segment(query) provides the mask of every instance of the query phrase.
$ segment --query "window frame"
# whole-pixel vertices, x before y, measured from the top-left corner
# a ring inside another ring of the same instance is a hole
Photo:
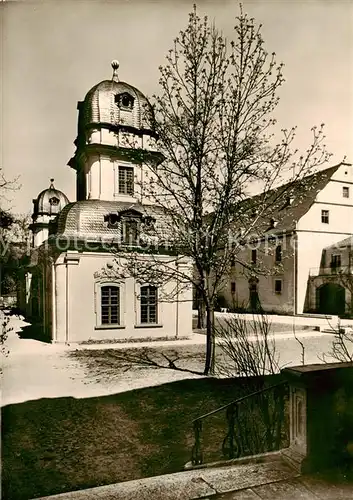
[[[343,186],[342,189],[342,194],[343,198],[349,199],[350,197],[350,193],[349,186]]]
[[[120,287],[113,285],[103,285],[100,289],[100,304],[101,322],[102,326],[120,325]],[[106,308],[106,313],[102,312]],[[117,321],[112,321],[116,317]],[[105,315],[107,320],[105,322]]]
[[[252,265],[256,265],[257,263],[257,249],[252,249],[251,252],[251,263]]]
[[[163,327],[161,320],[161,316],[162,310],[161,312],[160,291],[160,287],[153,285],[149,283],[136,283],[136,319],[135,328],[159,328]],[[156,287],[156,322],[142,322],[142,306],[141,293],[142,289],[148,287]]]
[[[342,255],[340,254],[331,254],[330,266],[332,270],[336,271],[337,270],[341,269],[342,265]]]
[[[121,218],[121,244],[129,246],[139,246],[140,235],[141,231],[141,219],[135,217],[131,217],[127,216]],[[135,239],[127,239],[127,229],[130,225],[132,229],[133,224],[135,227]]]
[[[115,103],[118,108],[123,111],[132,111],[134,107],[135,98],[128,92],[125,91],[115,95],[114,100]],[[124,98],[127,98],[129,102],[126,104],[123,103]]]
[[[119,196],[125,196],[134,197],[135,190],[134,175],[134,168],[132,165],[128,164],[123,164],[119,163],[117,166],[117,186],[116,195]],[[129,192],[128,187],[128,183],[127,174],[129,170],[131,173],[131,192]],[[124,179],[122,183],[122,185],[120,181],[121,178],[120,173],[123,171],[125,171]],[[124,189],[120,188],[122,187],[124,183]]]
[[[283,291],[283,279],[281,278],[276,278],[274,281],[274,293],[277,295],[282,295]],[[277,288],[277,283],[280,283],[280,288],[278,291]]]
[[[281,244],[278,244],[275,249],[275,263],[277,264],[282,263],[283,259],[282,246]]]
[[[125,284],[120,281],[106,280],[95,280],[95,305],[94,309],[96,320],[95,330],[114,329],[125,329]],[[118,288],[119,292],[118,293],[118,323],[102,323],[102,289],[106,287],[113,287]]]
[[[327,209],[322,209],[321,212],[321,223],[325,224],[329,224],[330,215],[330,211]]]
[[[153,285],[145,285],[140,288],[140,324],[148,325],[151,324],[158,324],[158,288]],[[146,321],[143,320],[143,308],[146,308]],[[143,289],[147,292],[145,296],[143,296]],[[155,318],[151,322],[151,316]],[[142,303],[144,299],[147,303]],[[150,293],[153,291],[153,294]]]

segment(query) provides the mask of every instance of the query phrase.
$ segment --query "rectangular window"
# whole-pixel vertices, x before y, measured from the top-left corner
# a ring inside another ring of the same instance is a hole
[[[157,323],[157,287],[153,286],[143,286],[140,291],[141,311],[141,323],[146,324],[152,323],[155,324]]]
[[[278,263],[282,262],[282,247],[283,246],[279,245],[276,247],[275,254],[275,259],[276,263]]]
[[[349,198],[349,187],[343,187],[342,189],[342,193],[344,198]]]
[[[118,166],[118,180],[119,188],[118,186],[119,194],[133,195],[134,193],[133,167],[122,166]]]
[[[119,287],[115,286],[102,286],[101,289],[101,323],[106,325],[111,324],[120,324],[120,291]]]
[[[231,292],[233,295],[236,291],[236,282],[231,282]]]
[[[324,223],[329,224],[329,210],[322,210],[321,213],[321,222]]]
[[[341,256],[340,254],[336,254],[331,256],[331,267],[332,269],[336,269],[341,267]]]
[[[257,261],[257,250],[255,249],[254,248],[251,252],[251,263],[255,265]]]
[[[276,279],[275,282],[275,293],[277,294],[281,294],[282,292],[282,280],[278,279]]]

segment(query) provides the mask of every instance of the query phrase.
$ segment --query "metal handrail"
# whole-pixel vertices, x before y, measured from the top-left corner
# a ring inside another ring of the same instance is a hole
[[[192,450],[192,455],[191,460],[194,465],[199,465],[203,463],[203,455],[201,441],[201,437],[203,430],[203,423],[204,419],[220,412],[226,410],[226,416],[228,423],[228,432],[223,441],[222,446],[223,455],[225,455],[229,458],[239,457],[244,451],[238,431],[236,433],[234,427],[239,417],[238,410],[240,403],[253,397],[267,392],[288,384],[286,380],[281,382],[246,395],[216,409],[198,417],[192,421],[193,425],[195,441]],[[280,440],[282,421],[281,417],[276,425],[279,442],[274,446],[278,446]],[[272,446],[270,445],[270,449],[265,451],[272,451]]]
[[[279,383],[268,387],[267,387],[246,395],[231,402],[218,408],[217,409],[200,416],[193,420],[192,419],[192,423],[194,423],[199,420],[203,419],[209,416],[217,413],[229,407],[229,406],[237,404],[251,397],[265,392],[278,387],[287,383],[286,381],[283,381]]]

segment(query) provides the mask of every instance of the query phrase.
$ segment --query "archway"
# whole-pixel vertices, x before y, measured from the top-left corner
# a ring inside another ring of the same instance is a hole
[[[249,279],[249,307],[251,312],[258,312],[262,310],[262,309],[259,297],[258,288],[258,282],[259,282],[258,278],[253,277]]]
[[[325,283],[316,289],[316,297],[317,309],[319,313],[324,314],[328,314],[343,315],[345,312],[345,288],[337,283]]]

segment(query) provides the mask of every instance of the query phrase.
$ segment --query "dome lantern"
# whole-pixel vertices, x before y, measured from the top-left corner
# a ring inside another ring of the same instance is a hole
[[[111,65],[113,73],[111,80],[104,80],[92,87],[86,95],[84,101],[79,104],[80,111],[79,128],[83,132],[98,127],[112,129],[127,128],[131,131],[139,134],[143,133],[151,136],[155,136],[154,127],[154,116],[152,106],[142,92],[135,87],[125,82],[119,80],[118,74],[119,62],[116,60],[112,60]]]
[[[120,61],[114,60],[111,63],[113,70],[112,80],[116,82],[119,82],[118,74],[119,62]]]
[[[56,215],[70,202],[66,196],[62,191],[58,190],[54,187],[54,180],[55,179],[51,178],[49,187],[41,192],[36,199],[33,200],[34,208],[32,218],[35,219],[41,215],[45,215],[49,216]]]

